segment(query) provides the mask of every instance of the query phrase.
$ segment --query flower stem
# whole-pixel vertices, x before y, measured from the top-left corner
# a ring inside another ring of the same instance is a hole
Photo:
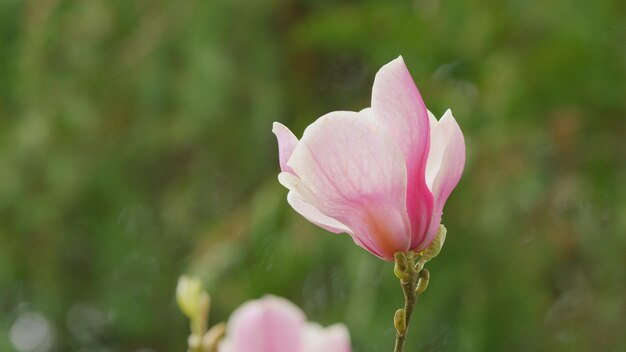
[[[395,256],[395,266],[394,271],[396,275],[400,280],[401,285],[404,295],[404,307],[398,310],[394,319],[394,324],[396,328],[396,338],[394,352],[402,352],[408,330],[410,320],[419,294],[418,289],[420,278],[428,275],[421,275],[424,262],[420,261],[416,262],[416,254],[412,252],[404,253],[398,252]]]

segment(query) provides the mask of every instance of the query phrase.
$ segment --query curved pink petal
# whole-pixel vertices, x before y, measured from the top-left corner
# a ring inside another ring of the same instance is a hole
[[[305,329],[304,348],[302,352],[350,352],[351,350],[350,337],[347,328],[342,324],[337,324],[324,328],[317,324],[313,323],[309,323]]]
[[[305,316],[297,306],[285,299],[269,295],[257,300],[251,301],[244,304],[233,313],[227,324],[227,334],[219,349],[220,352],[296,352],[301,350],[303,346],[303,332],[306,322]]]
[[[288,172],[281,172],[278,176],[279,182],[288,189],[296,196],[312,206],[324,216],[330,219],[333,219],[322,213],[318,208],[317,208],[311,204],[316,197],[314,191],[309,188],[298,176]],[[307,218],[308,220],[321,227],[335,233],[344,232],[348,233],[356,244],[364,249],[377,256],[382,258],[384,257],[372,241],[371,242],[367,236],[356,236],[350,228],[343,224],[342,227],[333,228],[332,224],[318,223],[319,219],[312,220]],[[292,205],[293,208],[300,213],[300,211]],[[332,225],[329,228],[328,225]],[[334,220],[338,222],[335,218]]]
[[[333,233],[348,233],[356,244],[369,252],[377,256],[382,258],[383,256],[372,242],[364,236],[356,236],[352,230],[345,225],[336,220],[324,214],[317,208],[303,199],[316,199],[313,191],[298,177],[287,172],[283,172],[279,174],[279,182],[289,190],[288,199],[292,208],[302,215],[308,220],[317,225]],[[289,200],[290,195],[294,199],[298,199],[315,210],[303,209],[303,205]]]
[[[287,198],[288,202],[292,207],[296,211],[309,221],[325,229],[330,232],[337,233],[349,233],[350,231],[345,225],[334,219],[325,215],[314,206],[306,202],[294,191],[290,191]]]
[[[426,176],[427,182],[434,196],[434,206],[432,220],[426,237],[418,249],[419,250],[423,249],[429,245],[436,235],[441,219],[443,207],[449,196],[458,183],[462,175],[465,163],[465,146],[464,137],[460,128],[449,109],[438,122],[434,116],[430,113],[431,137],[431,145],[429,157],[427,165]]]
[[[373,87],[371,108],[375,119],[388,130],[402,151],[405,159],[407,171],[407,194],[406,201],[412,232],[411,249],[419,245],[428,228],[433,208],[433,197],[426,184],[424,176],[430,143],[429,124],[426,106],[401,56],[381,68],[376,75]]]
[[[281,171],[288,172],[292,172],[291,168],[287,166],[287,162],[291,156],[295,148],[298,143],[297,137],[285,126],[278,122],[274,122],[273,125],[272,132],[276,135],[278,143],[279,149],[279,160]]]
[[[359,246],[371,253],[382,258],[383,256],[371,241],[364,236],[356,236],[350,228],[336,220],[324,214],[309,202],[304,199],[315,199],[315,194],[299,177],[287,172],[283,172],[278,175],[279,182],[293,193],[292,197],[300,199],[306,204],[315,209],[320,214],[313,216],[310,213],[304,214],[305,209],[297,208],[302,206],[299,204],[290,202],[288,193],[288,200],[294,209],[308,220],[317,225],[333,233],[340,233],[344,232],[350,235],[354,242]]]
[[[446,136],[443,129],[439,127],[439,122],[433,113],[428,110],[429,122],[431,131],[430,133],[431,139],[430,137],[431,144],[425,173],[427,185],[432,192],[432,187],[435,179],[439,171],[446,145]]]
[[[324,216],[331,219],[333,219],[324,214],[316,207],[312,204],[316,198],[315,193],[304,181],[294,174],[287,172],[281,172],[278,176],[278,181],[292,193],[304,202],[312,206]],[[313,221],[308,218],[306,219],[321,227],[335,233],[344,232],[348,233],[356,244],[373,254],[381,258],[382,256],[369,239],[364,236],[359,237],[354,235],[353,231],[343,224],[341,228],[332,228],[334,227],[327,228],[328,224],[322,223],[318,223],[318,220]],[[300,210],[297,209],[291,204],[294,209],[300,213]],[[338,222],[335,218],[334,220]]]
[[[297,193],[306,202],[312,205],[325,215],[347,226],[358,240],[358,244],[370,249],[372,253],[386,260],[392,260],[395,252],[408,250],[410,242],[410,224],[406,210],[406,169],[402,152],[389,135],[386,129],[367,116],[360,116],[355,112],[333,112],[321,117],[307,128],[289,160],[288,164],[299,177],[301,191]]]

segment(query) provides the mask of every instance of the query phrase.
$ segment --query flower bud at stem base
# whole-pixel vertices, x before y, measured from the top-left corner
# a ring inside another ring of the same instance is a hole
[[[426,289],[428,285],[430,277],[429,271],[426,269],[422,269],[419,273],[416,290],[416,295],[423,293]]]
[[[394,316],[394,325],[398,334],[403,335],[405,334],[406,330],[406,318],[405,313],[403,308],[399,308],[395,313]]]

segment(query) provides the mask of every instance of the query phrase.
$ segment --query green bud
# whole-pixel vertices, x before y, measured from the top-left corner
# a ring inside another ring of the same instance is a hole
[[[404,309],[400,308],[395,312],[394,317],[394,325],[396,329],[399,336],[403,336],[405,334],[406,330],[406,319]]]
[[[187,317],[192,318],[196,315],[200,302],[200,298],[203,292],[202,283],[196,278],[192,278],[185,276],[181,276],[178,281],[176,292],[176,298],[180,309]]]
[[[407,254],[403,252],[396,252],[394,255],[395,262],[401,272],[405,272],[408,266],[408,263]]]
[[[192,278],[185,276],[179,278],[176,290],[176,297],[178,305],[182,312],[190,319],[193,331],[196,335],[202,335],[204,332],[211,299],[203,289],[201,281],[197,278]]]
[[[402,281],[406,281],[409,279],[408,266],[408,262],[407,258],[406,253],[402,252],[396,252],[394,255],[395,262],[394,269],[394,274]]]
[[[419,274],[418,280],[415,291],[417,295],[423,293],[426,289],[428,285],[430,277],[429,271],[426,269],[422,269]]]
[[[429,261],[437,256],[440,252],[444,244],[446,236],[447,231],[444,225],[440,225],[437,233],[434,239],[431,243],[421,254],[420,260],[425,262]]]

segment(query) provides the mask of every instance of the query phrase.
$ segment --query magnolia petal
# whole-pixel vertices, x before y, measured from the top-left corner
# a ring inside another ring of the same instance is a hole
[[[327,216],[305,199],[315,199],[314,193],[299,177],[287,172],[283,172],[278,175],[279,182],[289,190],[288,201],[293,208],[311,222],[333,233],[345,233],[349,234],[355,243],[364,249],[377,256],[382,258],[383,256],[371,241],[367,238],[356,236],[351,229],[337,220]],[[306,210],[305,205],[312,208]],[[297,203],[301,200],[303,204]]]
[[[442,212],[444,205],[452,191],[458,183],[462,175],[465,163],[465,144],[463,134],[458,124],[454,118],[450,110],[447,110],[439,122],[431,115],[430,119],[431,127],[431,145],[429,159],[427,165],[426,178],[430,188],[434,196],[434,206],[432,218],[429,229],[425,238],[420,245],[419,250],[423,249],[428,246],[435,236],[441,221]]]
[[[371,119],[354,112],[343,112],[339,111],[324,115],[308,127],[289,160],[288,164],[300,178],[300,183],[295,186],[305,191],[298,193],[304,201],[312,205],[326,215],[347,226],[366,248],[370,248],[372,253],[391,261],[395,252],[408,250],[410,242],[410,224],[406,210],[406,171],[402,152],[384,128]]]
[[[426,183],[432,193],[434,181],[439,171],[443,158],[443,154],[445,150],[446,144],[445,142],[446,136],[443,129],[439,127],[439,123],[433,113],[428,110],[430,129],[430,139],[431,143],[427,163],[425,175],[426,175]]]
[[[228,322],[226,338],[220,345],[219,352],[288,352],[301,351],[303,344],[303,332],[306,322],[305,316],[297,306],[285,299],[269,295],[260,299],[245,303],[234,312]]]
[[[313,191],[297,176],[288,172],[282,172],[277,176],[280,183],[296,196],[319,211],[319,209],[312,205],[312,203],[316,197]],[[371,253],[381,258],[384,257],[368,237],[364,236],[356,236],[353,231],[349,229],[346,225],[342,224],[342,227],[339,227],[335,230],[342,230],[337,232],[331,227],[327,228],[325,223],[324,226],[308,218],[306,219],[321,227],[335,233],[344,232],[348,233],[356,244]],[[296,211],[300,212],[292,205]],[[325,217],[331,218],[324,214]],[[336,219],[332,219],[338,222]]]
[[[306,327],[304,336],[304,348],[302,352],[351,352],[350,335],[344,324],[336,324],[326,328],[314,323],[309,323]]]
[[[314,206],[306,202],[294,191],[290,191],[287,198],[288,202],[296,212],[297,212],[309,221],[325,229],[330,232],[337,233],[349,233],[350,231],[345,225],[334,219],[325,215],[318,209]]]
[[[291,168],[287,166],[287,162],[291,156],[292,153],[298,143],[297,137],[285,126],[278,122],[274,122],[273,125],[272,132],[276,135],[278,143],[279,149],[279,160],[281,171],[286,172],[292,172]]]
[[[377,256],[382,258],[383,256],[369,239],[364,236],[356,236],[353,231],[346,226],[335,219],[331,218],[324,214],[317,208],[311,204],[314,201],[306,201],[305,199],[312,200],[316,199],[314,193],[299,177],[287,172],[283,172],[278,175],[279,182],[293,193],[294,197],[298,198],[318,211],[326,218],[331,219],[337,223],[325,222],[319,221],[322,219],[308,218],[306,215],[305,218],[315,224],[333,233],[339,233],[343,232],[348,233],[356,244],[364,249]],[[304,216],[294,205],[290,203],[295,210]],[[288,195],[288,203],[289,201],[289,193]],[[341,224],[341,226],[337,226],[337,224]]]
[[[288,189],[296,196],[319,211],[319,209],[312,205],[312,204],[316,198],[314,191],[302,180],[297,176],[288,172],[281,172],[278,176],[279,183]],[[342,224],[342,228],[337,228],[340,232],[344,232],[348,233],[356,244],[371,253],[381,258],[384,257],[369,238],[366,236],[356,236],[353,231],[349,229],[346,225]],[[315,224],[334,233],[338,233],[332,227],[330,228],[325,227],[326,225],[322,226],[314,221],[312,221]],[[346,231],[342,231],[345,226]],[[329,218],[331,218],[326,215],[323,215]],[[294,210],[299,211],[294,208]],[[310,222],[311,220],[307,218]],[[338,222],[335,218],[334,220]]]
[[[412,247],[427,230],[433,206],[433,200],[432,195],[426,184],[424,176],[430,143],[429,124],[426,106],[401,56],[382,67],[376,75],[373,86],[371,107],[375,120],[387,129],[402,151],[405,159],[407,171],[407,195],[406,202],[412,230]]]

